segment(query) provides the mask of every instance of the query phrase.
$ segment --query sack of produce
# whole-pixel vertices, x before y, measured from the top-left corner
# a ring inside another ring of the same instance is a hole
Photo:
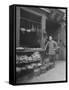
[[[26,69],[33,69],[33,67],[34,66],[30,65],[25,66],[28,68]]]
[[[35,68],[37,66],[36,63],[32,63],[32,67]]]
[[[41,56],[39,52],[34,52],[32,55],[33,60],[41,60]]]
[[[16,56],[16,64],[19,64],[19,60],[20,58],[17,54]]]
[[[16,60],[19,60],[19,56],[17,54],[16,56]]]
[[[28,60],[28,56],[26,55],[22,56],[20,56],[20,61],[25,62],[29,61]]]
[[[21,72],[21,68],[20,67],[16,67],[16,72]]]
[[[26,67],[21,67],[22,70],[26,70]]]
[[[30,55],[28,58],[29,63],[30,62],[32,61],[32,57]]]
[[[37,64],[38,68],[39,67],[43,65],[40,63]]]

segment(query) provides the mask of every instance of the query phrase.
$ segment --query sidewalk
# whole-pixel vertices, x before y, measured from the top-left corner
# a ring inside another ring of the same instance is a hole
[[[28,83],[31,82],[42,82],[55,81],[62,81],[66,79],[66,65],[65,61],[58,61],[60,62],[56,62],[55,68],[52,69],[45,73],[40,75],[41,76],[35,77],[31,80],[28,81]]]
[[[61,81],[66,80],[66,62],[64,61],[57,61],[55,65],[55,67],[44,73],[39,76],[36,77],[36,76],[30,79],[25,82],[24,82],[23,78],[19,79],[18,82],[19,83],[27,83],[40,82],[44,82],[57,81]]]

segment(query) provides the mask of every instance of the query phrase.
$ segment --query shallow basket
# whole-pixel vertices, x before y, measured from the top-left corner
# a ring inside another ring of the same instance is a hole
[[[46,65],[44,65],[40,67],[40,73],[45,73],[46,71]]]
[[[39,76],[40,74],[40,68],[35,68],[34,71],[34,76]]]

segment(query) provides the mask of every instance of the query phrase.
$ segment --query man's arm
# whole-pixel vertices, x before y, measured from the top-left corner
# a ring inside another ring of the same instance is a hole
[[[55,47],[56,45],[55,50],[57,50],[59,48],[57,43],[58,42],[54,41]]]
[[[46,50],[49,44],[49,41],[48,41],[45,47],[45,51]]]

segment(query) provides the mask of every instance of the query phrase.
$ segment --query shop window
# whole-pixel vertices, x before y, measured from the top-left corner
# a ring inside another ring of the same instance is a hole
[[[41,17],[39,16],[38,18],[38,16],[28,12],[22,9],[20,11],[20,46],[25,47],[40,47],[41,33]]]

